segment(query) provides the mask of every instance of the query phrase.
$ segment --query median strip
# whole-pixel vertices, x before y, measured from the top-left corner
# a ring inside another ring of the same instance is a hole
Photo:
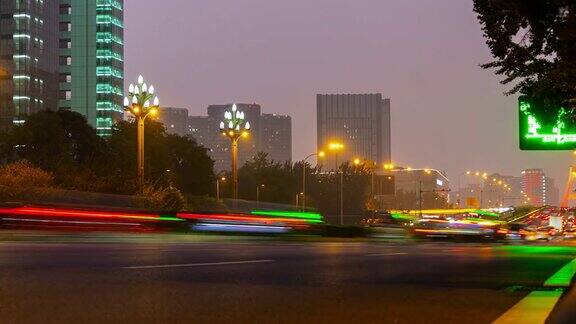
[[[123,269],[147,269],[168,268],[191,267],[214,266],[229,265],[250,264],[275,262],[271,259],[261,259],[259,260],[232,261],[226,262],[221,262],[199,263],[177,264],[154,265],[142,266],[133,266],[123,267]]]

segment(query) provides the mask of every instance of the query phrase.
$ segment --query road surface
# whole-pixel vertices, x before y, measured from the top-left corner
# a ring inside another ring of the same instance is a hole
[[[490,323],[510,313],[514,306],[525,302],[534,291],[559,297],[561,290],[544,286],[545,282],[576,257],[576,248],[567,243],[557,247],[551,243],[526,245],[432,242],[418,244],[369,242],[287,242],[270,240],[222,242],[171,242],[85,243],[77,240],[73,242],[0,242],[0,323],[310,323]]]

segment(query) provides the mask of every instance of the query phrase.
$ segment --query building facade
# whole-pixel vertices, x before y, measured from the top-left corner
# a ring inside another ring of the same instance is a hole
[[[171,134],[176,134],[182,136],[188,135],[190,133],[189,126],[189,111],[185,108],[161,107],[158,116],[158,121],[162,123],[165,127],[167,132]]]
[[[123,0],[54,0],[49,1],[27,0],[0,0],[0,126],[5,128],[11,125],[23,123],[27,115],[43,110],[68,109],[82,114],[91,125],[95,127],[100,135],[110,135],[112,125],[123,117]]]
[[[210,132],[214,130],[210,124],[207,116],[188,116],[187,134],[192,136],[198,144],[207,148],[210,148],[210,141],[214,135]]]
[[[557,205],[559,202],[559,190],[556,186],[553,179],[547,177],[542,169],[526,169],[521,172],[522,178],[522,190],[524,194],[526,194],[529,199],[531,205],[537,206],[550,205]]]
[[[43,110],[53,110],[57,109],[58,77],[58,40],[59,6],[58,1],[6,0],[0,0],[0,127],[5,129],[12,125],[22,123],[27,115]]]
[[[382,94],[317,94],[317,145],[318,151],[324,150],[330,142],[336,141],[344,144],[344,149],[339,154],[340,162],[348,161],[357,158],[373,161],[379,165],[391,162],[390,99],[383,98]],[[335,158],[333,163],[327,162],[326,165],[330,168],[335,168]]]
[[[59,24],[60,36],[59,42],[60,54],[60,79],[59,108],[72,110],[85,116],[90,124],[96,128],[99,135],[110,135],[113,124],[123,118],[123,109],[122,102],[124,93],[123,84],[124,77],[123,24],[123,0],[60,0],[60,20]]]
[[[261,128],[260,135],[260,151],[266,152],[268,154],[268,158],[276,162],[291,162],[292,158],[292,124],[291,117],[286,115],[268,114],[262,114],[260,118],[260,124]]]

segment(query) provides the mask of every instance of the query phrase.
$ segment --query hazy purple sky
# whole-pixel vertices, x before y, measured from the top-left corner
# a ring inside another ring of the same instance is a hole
[[[206,105],[233,102],[260,103],[264,112],[288,114],[293,117],[293,157],[299,159],[316,149],[315,93],[362,93],[381,92],[392,101],[392,156],[396,164],[417,167],[431,167],[445,170],[455,183],[458,174],[470,168],[516,175],[524,168],[541,167],[550,175],[563,183],[571,157],[570,153],[520,152],[517,145],[516,98],[502,95],[504,90],[493,73],[479,68],[478,64],[490,61],[490,56],[474,13],[471,0],[396,0],[171,0],[159,1],[126,0],[126,81],[133,81],[140,72],[155,84],[163,105],[185,107],[193,114],[205,114]]]

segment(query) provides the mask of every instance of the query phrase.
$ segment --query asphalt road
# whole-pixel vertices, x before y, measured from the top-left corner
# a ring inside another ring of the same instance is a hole
[[[84,243],[0,242],[0,323],[426,323],[491,323],[533,291],[542,288],[544,281],[576,257],[576,247],[541,244],[525,246],[470,243],[431,242],[422,244],[345,242],[296,242],[264,241],[204,242],[177,243]]]

